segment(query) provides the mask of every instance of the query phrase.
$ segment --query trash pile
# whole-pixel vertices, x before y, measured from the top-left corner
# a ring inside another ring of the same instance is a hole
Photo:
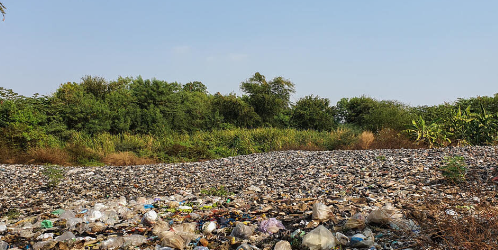
[[[158,250],[181,249],[207,250],[212,249],[275,249],[279,250],[300,249],[418,249],[416,239],[423,231],[412,213],[418,198],[437,197],[466,200],[475,204],[482,201],[459,192],[458,187],[441,184],[438,168],[442,158],[447,155],[463,155],[470,167],[478,172],[483,179],[493,179],[498,161],[497,147],[470,147],[430,150],[378,150],[315,152],[291,151],[249,155],[196,163],[164,164],[122,167],[65,168],[65,179],[55,187],[47,187],[48,179],[42,174],[43,166],[0,165],[0,249],[154,249]],[[481,189],[494,190],[493,183]]]

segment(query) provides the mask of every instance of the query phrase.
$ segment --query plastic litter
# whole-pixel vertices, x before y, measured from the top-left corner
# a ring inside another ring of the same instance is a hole
[[[210,221],[205,223],[204,223],[202,228],[203,232],[207,234],[211,234],[217,227],[217,223],[214,221]]]
[[[88,216],[88,220],[93,222],[94,221],[98,220],[102,217],[102,213],[100,211],[96,210],[92,210],[89,217]]]
[[[348,245],[350,240],[349,239],[347,236],[339,232],[337,232],[335,236],[337,241],[336,243],[340,245],[344,246]]]
[[[116,237],[110,238],[106,240],[101,244],[100,248],[105,250],[106,249],[117,249],[123,246],[124,242],[123,237],[118,237],[120,236]]]
[[[281,229],[285,229],[285,226],[283,225],[281,221],[280,221],[275,218],[270,218],[270,219],[262,221],[259,226],[259,230],[266,233],[270,233],[271,234],[276,233]]]
[[[160,237],[162,246],[170,247],[183,250],[186,246],[186,243],[184,239],[179,235],[174,232],[170,231],[164,231],[159,234],[159,239]]]
[[[7,227],[5,222],[0,222],[0,233],[1,233],[7,230]]]
[[[0,250],[7,250],[9,246],[9,244],[3,241],[0,241]]]
[[[310,250],[327,250],[335,247],[336,245],[335,238],[333,234],[326,228],[322,225],[321,225],[316,228],[308,233],[303,238],[302,244],[310,248]]]
[[[67,231],[61,235],[56,237],[55,240],[55,241],[59,241],[59,242],[67,240],[71,240],[76,238],[74,234],[72,233],[73,232]]]
[[[321,203],[316,203],[313,205],[312,214],[312,219],[314,220],[318,220],[323,221],[329,219],[331,212],[330,208],[325,205]]]
[[[53,225],[52,221],[48,220],[43,220],[41,223],[41,227],[44,228],[52,228],[53,226]]]
[[[123,239],[123,247],[134,246],[139,246],[143,244],[147,243],[147,239],[145,236],[136,234],[134,235],[124,236]]]
[[[35,239],[40,240],[44,240],[53,239],[54,233],[45,233],[40,235]]]
[[[250,244],[245,243],[241,244],[239,247],[238,246],[236,250],[250,250],[254,249],[249,245]]]
[[[290,243],[288,241],[282,240],[278,242],[277,242],[274,248],[274,250],[290,250],[292,249]]]
[[[60,215],[66,211],[62,209],[58,209],[54,211],[51,213],[55,215]]]
[[[192,250],[209,250],[209,248],[204,246],[197,246]]]
[[[374,243],[374,238],[372,233],[371,230],[367,229],[364,232],[363,230],[363,234],[356,234],[352,236],[350,241],[350,245],[354,247],[364,248],[368,248],[373,246],[375,242]]]
[[[231,234],[230,236],[243,239],[247,239],[254,233],[255,229],[255,227],[251,226],[247,226],[242,223],[237,223],[235,228],[233,229]]]
[[[146,213],[145,214],[143,218],[143,220],[145,223],[152,224],[156,221],[157,217],[157,213],[153,210],[151,210]]]
[[[397,219],[402,217],[402,215],[397,213],[393,206],[389,203],[387,203],[384,207],[374,210],[368,215],[367,219],[366,219],[368,223],[387,224],[393,219]]]
[[[174,250],[174,248],[168,247],[163,247],[159,245],[156,245],[155,248],[155,250]]]

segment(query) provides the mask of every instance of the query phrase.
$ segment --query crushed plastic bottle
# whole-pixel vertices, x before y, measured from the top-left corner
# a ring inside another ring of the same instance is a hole
[[[100,248],[105,250],[108,249],[117,249],[123,246],[124,242],[123,237],[117,236],[119,237],[116,237],[110,238],[106,240],[101,244]]]

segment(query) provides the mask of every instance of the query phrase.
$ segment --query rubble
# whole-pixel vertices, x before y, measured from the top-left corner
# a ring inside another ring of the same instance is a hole
[[[498,147],[464,147],[460,148],[339,151],[308,152],[304,151],[287,151],[241,156],[194,163],[160,164],[135,166],[73,167],[65,168],[65,177],[58,186],[52,188],[43,172],[44,166],[0,165],[0,250],[9,248],[30,249],[109,249],[138,247],[142,249],[328,249],[339,245],[345,249],[373,247],[379,249],[388,246],[394,249],[416,248],[413,236],[425,233],[414,219],[428,217],[417,201],[427,198],[438,198],[462,201],[461,207],[448,207],[445,213],[456,217],[462,209],[472,209],[472,205],[484,202],[496,204],[496,196],[478,197],[466,193],[457,185],[444,185],[439,169],[445,156],[457,155],[465,157],[470,170],[480,180],[468,180],[485,192],[494,192],[496,188],[493,178],[497,177]]]

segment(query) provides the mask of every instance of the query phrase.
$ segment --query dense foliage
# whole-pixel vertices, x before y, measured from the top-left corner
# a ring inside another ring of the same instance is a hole
[[[320,149],[355,148],[354,144],[361,141],[361,131],[372,131],[382,143],[385,148],[387,137],[402,140],[402,136],[409,136],[420,146],[437,147],[451,144],[460,145],[482,145],[495,144],[498,140],[498,95],[464,99],[435,106],[411,107],[395,101],[378,100],[365,96],[341,99],[334,107],[328,99],[313,95],[304,97],[293,103],[289,99],[294,91],[294,84],[281,76],[268,81],[263,74],[256,73],[239,86],[245,95],[209,93],[205,85],[197,81],[183,84],[155,79],[123,77],[110,81],[100,77],[84,76],[80,83],[69,82],[62,84],[52,95],[27,97],[19,95],[8,89],[0,88],[0,162],[14,161],[11,154],[24,155],[26,161],[54,161],[40,156],[49,152],[63,152],[67,157],[67,162],[82,164],[102,162],[104,158],[114,153],[131,152],[134,156],[160,161],[194,160],[293,148]],[[369,139],[369,145],[376,145]]]

